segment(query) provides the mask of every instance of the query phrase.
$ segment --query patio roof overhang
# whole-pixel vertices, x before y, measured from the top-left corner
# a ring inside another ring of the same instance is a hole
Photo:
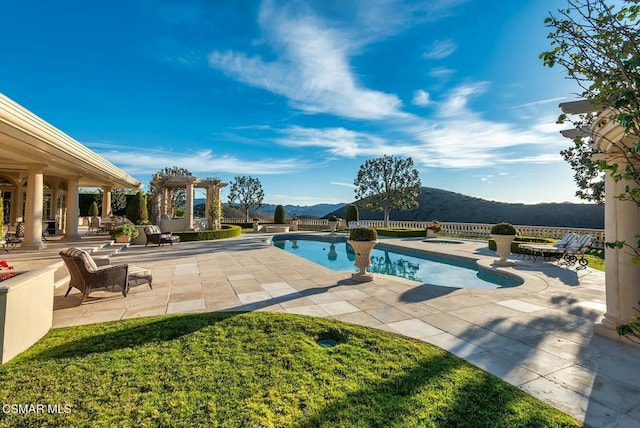
[[[61,177],[78,177],[80,186],[89,187],[98,187],[107,186],[119,188],[138,188],[142,186],[140,182],[72,138],[31,112],[0,93],[0,146],[2,150],[0,158],[0,171],[26,174],[30,164],[44,165],[43,174]]]

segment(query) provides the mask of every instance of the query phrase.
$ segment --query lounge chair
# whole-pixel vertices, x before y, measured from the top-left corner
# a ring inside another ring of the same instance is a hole
[[[576,262],[581,266],[576,269],[584,269],[588,264],[588,260],[584,256],[588,249],[593,245],[594,239],[591,235],[583,235],[568,245],[564,248],[560,248],[550,247],[544,250],[538,249],[543,256],[547,257],[552,256],[556,258],[560,264],[560,260],[565,259],[562,263],[572,267]]]
[[[59,253],[66,265],[71,276],[68,289],[64,296],[67,297],[72,288],[77,288],[82,294],[81,302],[88,296],[91,291],[98,289],[106,289],[112,291],[118,287],[125,298],[127,296],[128,286],[128,264],[110,265],[108,258],[98,258],[94,259],[88,252],[77,248],[70,248]]]
[[[524,250],[525,250],[528,255],[532,256],[535,262],[538,255],[545,257],[549,257],[547,255],[554,252],[554,249],[564,249],[571,244],[576,241],[580,236],[573,232],[568,232],[564,237],[557,241],[553,245],[543,244],[534,244],[528,243],[520,244],[519,247]]]
[[[150,243],[156,244],[159,246],[166,243],[173,245],[174,242],[180,244],[180,237],[171,234],[171,232],[162,232],[158,225],[150,225],[143,228],[147,239],[146,246]]]

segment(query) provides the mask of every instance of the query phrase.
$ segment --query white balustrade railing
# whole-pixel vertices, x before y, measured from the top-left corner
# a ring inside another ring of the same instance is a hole
[[[595,238],[595,242],[594,246],[600,248],[604,247],[605,237],[604,229],[595,229],[564,227],[536,226],[524,225],[514,225],[521,235],[537,237],[559,239],[569,232],[573,232],[580,235],[589,234]],[[482,238],[489,238],[490,234],[490,230],[493,224],[471,223],[439,222],[441,226],[440,234],[445,235]],[[319,230],[329,228],[328,219],[299,219],[299,225],[301,228]],[[389,221],[389,227],[396,228],[421,229],[425,229],[431,221]],[[366,224],[371,227],[380,228],[385,224],[382,220],[361,220],[360,223]],[[244,219],[230,219],[224,218],[221,223],[244,222]],[[340,219],[338,227],[343,229],[348,227],[346,221]]]

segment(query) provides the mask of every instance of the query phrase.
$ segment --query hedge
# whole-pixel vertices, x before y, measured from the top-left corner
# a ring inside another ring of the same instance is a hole
[[[376,228],[377,233],[381,236],[398,237],[402,238],[415,237],[425,237],[426,233],[425,229],[421,229],[407,228],[406,229],[400,228]]]
[[[173,235],[180,236],[181,242],[211,240],[222,239],[240,236],[242,233],[242,229],[240,226],[230,225],[222,225],[222,230],[210,230],[182,232],[174,232]]]
[[[511,247],[511,253],[521,254],[525,252],[521,249],[520,249],[519,245],[523,243],[529,243],[552,244],[557,241],[554,239],[535,237],[519,236],[512,242]],[[494,239],[489,239],[488,244],[490,250],[496,251],[497,247]]]

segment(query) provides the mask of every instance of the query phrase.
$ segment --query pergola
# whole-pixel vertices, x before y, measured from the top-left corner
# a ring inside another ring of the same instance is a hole
[[[153,192],[156,197],[153,203],[155,204],[153,212],[155,213],[154,223],[160,225],[162,230],[171,231],[183,231],[194,230],[194,223],[193,196],[195,188],[206,188],[205,219],[214,219],[213,223],[219,221],[221,214],[221,207],[220,190],[228,184],[216,179],[202,179],[191,176],[171,175],[165,176],[158,174],[153,179],[151,183],[153,188]],[[186,189],[185,214],[185,219],[174,219],[168,218],[170,210],[169,202],[169,189],[183,187]],[[210,227],[217,228],[218,224],[211,224]]]
[[[22,218],[25,224],[25,234],[22,248],[31,249],[46,248],[41,238],[43,227],[54,226],[54,233],[64,233],[64,239],[74,239],[78,237],[79,187],[99,187],[103,188],[102,216],[111,216],[111,188],[142,188],[141,183],[80,143],[7,97],[0,93],[0,146],[2,153],[0,160],[0,190],[5,201],[5,221],[13,225]]]
[[[603,319],[595,325],[594,329],[596,333],[614,338],[620,338],[615,330],[616,326],[629,321],[636,313],[633,308],[640,300],[640,263],[632,263],[632,255],[624,250],[605,248],[606,270],[605,274],[606,290],[606,312]],[[563,135],[573,138],[580,136],[589,137],[593,146],[601,152],[597,157],[611,163],[617,163],[623,169],[627,162],[634,162],[633,158],[624,155],[622,150],[635,146],[638,136],[625,135],[624,130],[616,121],[609,118],[617,113],[611,109],[598,109],[586,100],[562,103],[560,107],[564,113],[573,115],[598,112],[590,128],[562,131]],[[640,209],[634,202],[621,200],[615,196],[625,193],[625,186],[636,187],[634,182],[625,180],[615,181],[609,174],[605,174],[605,234],[608,242],[628,240],[640,231]]]

